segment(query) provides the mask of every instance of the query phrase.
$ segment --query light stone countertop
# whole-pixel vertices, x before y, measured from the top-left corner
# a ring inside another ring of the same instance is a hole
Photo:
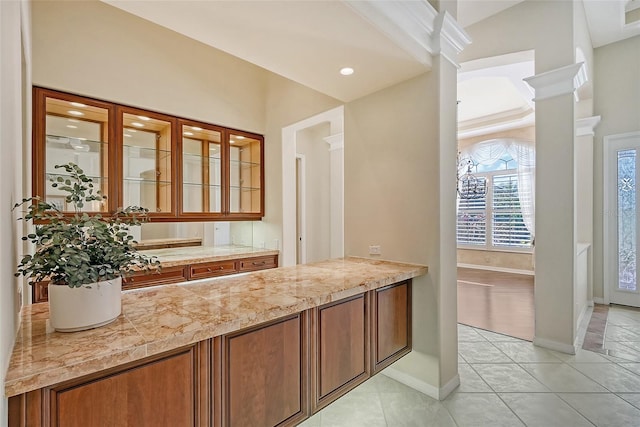
[[[227,246],[219,246],[215,247],[205,246],[178,247],[157,249],[139,250],[138,252],[151,256],[156,256],[163,267],[168,267],[205,262],[222,261],[232,259],[276,255],[280,254],[278,250],[262,249],[248,246],[231,245]]]
[[[111,324],[92,330],[70,333],[54,332],[49,325],[48,303],[42,303],[25,306],[22,311],[21,320],[5,381],[5,395],[9,397],[93,373],[271,320],[401,281],[426,274],[427,266],[351,257],[301,265],[265,270],[239,275],[172,284],[123,292],[121,316]]]

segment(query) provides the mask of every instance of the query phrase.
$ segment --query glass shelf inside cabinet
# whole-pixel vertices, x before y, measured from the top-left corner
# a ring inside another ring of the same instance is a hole
[[[145,147],[125,145],[123,146],[124,152],[124,156],[129,159],[151,159],[155,160],[164,161],[170,160],[171,155],[171,151]]]
[[[99,153],[106,144],[100,141],[90,140],[83,137],[76,137],[46,134],[46,143],[47,151],[56,150],[69,150],[73,153],[88,153],[90,152]]]

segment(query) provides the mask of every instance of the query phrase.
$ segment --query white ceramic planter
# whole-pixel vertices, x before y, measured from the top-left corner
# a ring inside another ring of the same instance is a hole
[[[115,320],[121,314],[121,278],[84,285],[78,288],[71,288],[65,285],[49,285],[48,292],[50,319],[51,326],[57,331],[66,332],[72,332],[94,328],[105,325]]]

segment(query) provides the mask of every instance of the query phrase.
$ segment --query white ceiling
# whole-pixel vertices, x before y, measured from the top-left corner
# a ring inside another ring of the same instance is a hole
[[[416,55],[416,45],[410,46],[369,21],[359,11],[357,2],[346,0],[252,0],[244,1],[222,0],[209,1],[179,0],[101,0],[123,10],[197,40],[338,99],[346,102],[400,82],[429,70],[430,62]],[[586,13],[594,44],[598,46],[640,33],[640,25],[624,27],[624,5],[629,0],[584,0]],[[458,0],[458,22],[464,27],[480,21],[523,0]],[[426,1],[401,0],[393,3],[393,8],[408,9]],[[346,77],[339,74],[339,69],[346,66],[354,68],[356,73]],[[406,21],[406,27],[415,26],[415,22]],[[427,4],[423,8],[432,8]]]

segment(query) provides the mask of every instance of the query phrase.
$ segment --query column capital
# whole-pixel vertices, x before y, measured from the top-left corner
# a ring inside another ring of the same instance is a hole
[[[562,95],[573,93],[587,81],[586,69],[583,62],[577,63],[551,70],[523,79],[528,84],[535,90],[535,96],[534,101],[538,101],[551,98]]]
[[[595,133],[595,127],[599,124],[601,120],[601,116],[594,116],[578,119],[576,121],[576,136],[593,136]]]

